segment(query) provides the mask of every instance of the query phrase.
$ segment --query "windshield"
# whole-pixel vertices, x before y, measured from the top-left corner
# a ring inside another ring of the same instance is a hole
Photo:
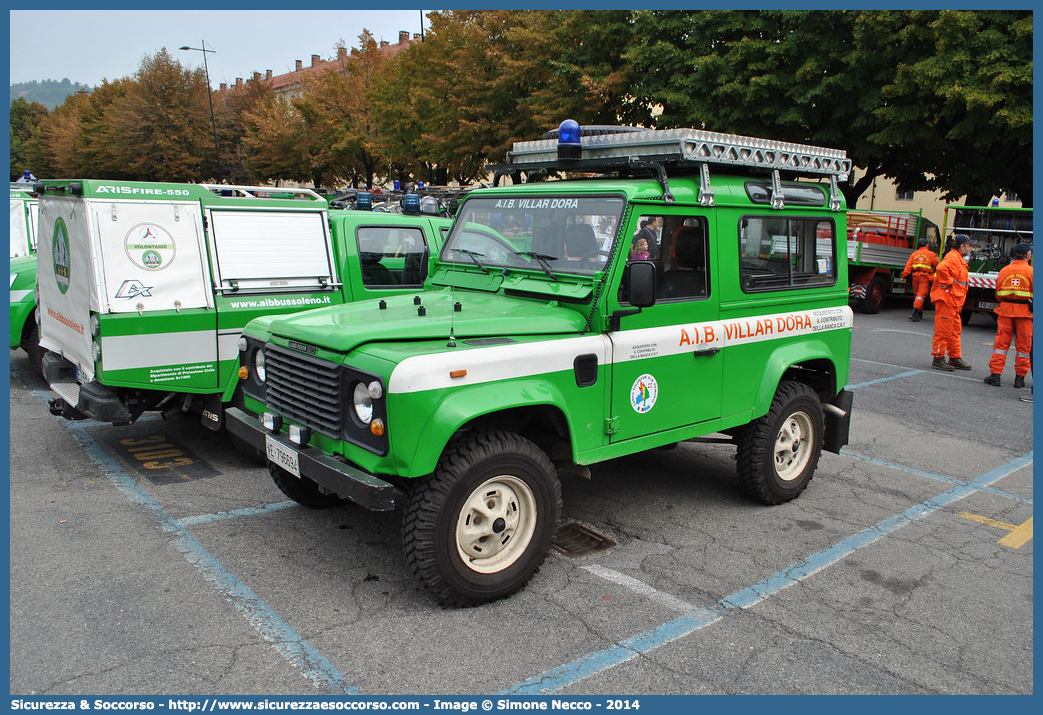
[[[441,253],[441,262],[477,266],[482,269],[525,268],[549,273],[555,272],[591,275],[604,267],[618,229],[625,201],[617,197],[575,197],[556,195],[473,198],[466,201],[454,222],[451,234]]]

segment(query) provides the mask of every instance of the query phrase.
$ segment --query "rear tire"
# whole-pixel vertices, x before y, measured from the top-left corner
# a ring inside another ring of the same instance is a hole
[[[823,412],[817,394],[809,387],[801,383],[786,381],[779,386],[768,413],[763,417],[751,422],[737,437],[737,471],[741,487],[752,498],[765,504],[774,505],[789,501],[800,495],[812,478],[821,454],[824,430]]]
[[[342,504],[347,500],[335,494],[322,492],[316,482],[305,477],[297,477],[274,464],[269,461],[268,469],[277,487],[289,498],[304,506],[315,509],[328,509]]]
[[[41,377],[43,376],[42,365],[42,359],[44,352],[43,348],[39,345],[39,326],[34,324],[23,341],[21,346],[28,356],[31,367],[36,374]]]
[[[529,440],[506,431],[466,435],[448,446],[433,474],[425,478],[409,494],[403,522],[403,546],[411,573],[445,606],[473,606],[508,596],[524,587],[543,564],[561,514],[561,492],[555,469],[546,454]]]
[[[887,287],[884,279],[878,275],[873,278],[867,287],[866,297],[862,300],[862,312],[869,314],[875,314],[879,313],[883,306],[887,295]]]

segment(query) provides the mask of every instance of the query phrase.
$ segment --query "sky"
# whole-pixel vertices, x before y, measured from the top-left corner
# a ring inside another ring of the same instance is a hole
[[[422,10],[400,10],[200,10],[105,10],[10,10],[10,83],[68,78],[72,82],[94,86],[105,80],[133,76],[144,57],[164,48],[190,70],[203,65],[201,52],[177,50],[182,46],[214,48],[215,54],[206,54],[212,87],[224,82],[233,85],[237,76],[248,80],[254,71],[273,70],[275,76],[293,70],[297,59],[309,66],[312,53],[329,60],[341,40],[348,48],[358,46],[358,35],[368,28],[377,39],[397,43],[399,30],[420,33]],[[424,18],[424,31],[430,27]]]

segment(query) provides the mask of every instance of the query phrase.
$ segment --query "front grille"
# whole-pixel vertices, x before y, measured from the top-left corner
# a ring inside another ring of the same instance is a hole
[[[341,393],[342,371],[338,364],[304,355],[269,343],[265,349],[267,403],[282,415],[323,434],[336,438],[341,435],[342,429],[343,402]]]

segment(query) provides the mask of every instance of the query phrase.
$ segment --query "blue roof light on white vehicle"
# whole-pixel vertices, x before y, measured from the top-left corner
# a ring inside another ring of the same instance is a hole
[[[559,125],[557,149],[559,160],[573,160],[580,159],[582,154],[580,125],[574,120],[570,119],[566,119]]]

